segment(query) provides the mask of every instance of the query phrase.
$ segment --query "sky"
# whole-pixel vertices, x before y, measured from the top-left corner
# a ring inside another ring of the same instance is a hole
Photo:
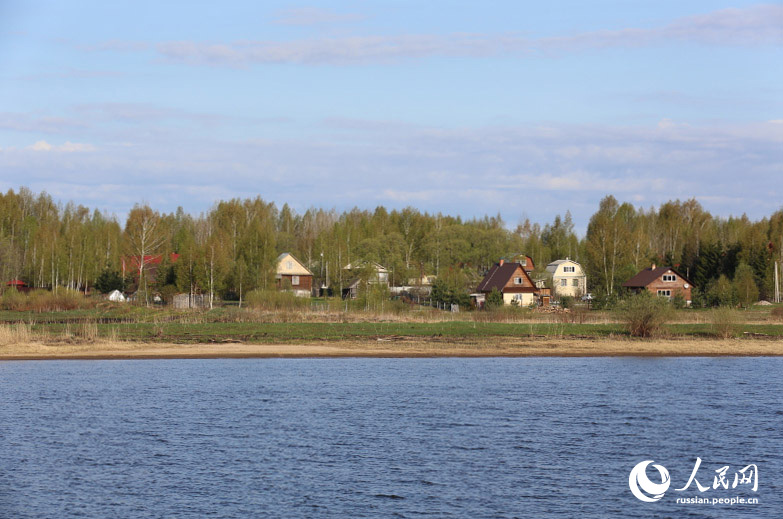
[[[303,211],[313,206],[340,210],[407,207],[467,217],[500,214],[510,227],[526,217],[544,224],[570,209],[580,233],[607,193],[642,207],[694,197],[714,215],[761,218],[783,208],[783,3],[682,0],[445,1],[367,0],[285,2],[137,0],[133,2],[0,0],[0,190],[23,187],[123,216],[138,201],[168,213],[180,206],[194,215],[207,210],[219,199],[256,196]]]

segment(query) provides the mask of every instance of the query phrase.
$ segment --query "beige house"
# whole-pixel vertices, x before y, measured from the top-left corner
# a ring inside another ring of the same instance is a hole
[[[290,253],[283,253],[277,258],[276,279],[276,285],[279,290],[291,290],[298,296],[307,297],[311,296],[313,276],[312,272]]]
[[[546,272],[552,276],[552,289],[555,297],[569,296],[578,298],[586,294],[586,276],[581,265],[573,260],[567,259],[553,261],[546,266]]]

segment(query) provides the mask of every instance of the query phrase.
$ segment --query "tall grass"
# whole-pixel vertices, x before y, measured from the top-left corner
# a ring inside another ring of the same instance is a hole
[[[0,325],[0,345],[12,345],[30,342],[34,336],[32,329],[32,325],[28,323],[21,322],[13,324],[6,324]]]
[[[254,309],[270,311],[277,310],[307,310],[310,306],[310,298],[298,297],[292,292],[272,290],[253,290],[246,295],[245,304],[249,307]]]

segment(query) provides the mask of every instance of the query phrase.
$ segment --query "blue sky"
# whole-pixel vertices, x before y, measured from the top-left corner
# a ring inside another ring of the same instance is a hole
[[[180,206],[194,214],[207,209],[219,198],[258,196],[297,208],[404,207],[469,216],[500,213],[512,227],[523,215],[544,223],[570,209],[581,231],[606,193],[645,207],[670,199],[696,197],[711,213],[762,217],[783,206],[783,51],[783,4],[734,1],[469,2],[465,1],[220,2],[42,2],[0,1],[0,189],[26,187],[122,215],[138,200],[168,211]]]

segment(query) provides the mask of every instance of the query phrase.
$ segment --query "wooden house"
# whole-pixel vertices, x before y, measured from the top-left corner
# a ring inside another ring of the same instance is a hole
[[[312,296],[313,277],[313,273],[300,261],[291,254],[286,252],[279,255],[277,259],[276,276],[275,274],[277,290],[292,290],[297,296],[308,297]]]
[[[504,304],[517,304],[521,306],[528,306],[532,304],[549,305],[549,295],[537,287],[523,265],[517,262],[506,262],[502,258],[499,263],[495,264],[489,271],[478,286],[477,293],[487,295],[496,289],[502,294]]]

